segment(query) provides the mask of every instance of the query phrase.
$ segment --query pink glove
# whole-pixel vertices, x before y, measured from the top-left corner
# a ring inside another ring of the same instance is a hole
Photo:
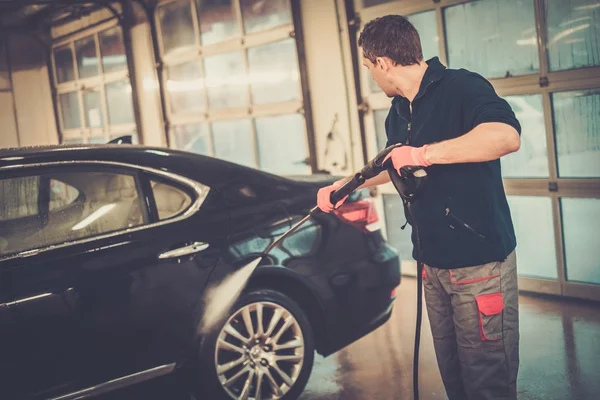
[[[405,166],[422,166],[427,167],[432,164],[426,160],[426,152],[428,145],[422,147],[401,146],[393,150],[385,157],[384,162],[391,158],[395,169],[398,170]]]
[[[324,187],[319,190],[317,194],[317,204],[320,209],[324,212],[328,213],[341,206],[348,197],[348,195],[341,200],[334,206],[330,200],[331,193],[333,192],[343,185],[345,179],[343,179],[336,182],[331,185]]]

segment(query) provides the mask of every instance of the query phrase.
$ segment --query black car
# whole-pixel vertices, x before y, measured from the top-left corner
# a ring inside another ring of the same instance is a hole
[[[379,228],[377,213],[368,190],[356,191],[336,213],[316,215],[267,255],[253,274],[235,304],[215,330],[203,335],[199,328],[206,302],[203,293],[261,254],[277,238],[314,207],[317,189],[338,179],[331,176],[280,177],[210,157],[163,148],[113,144],[92,146],[51,146],[0,150],[0,399],[67,399],[93,396],[174,372],[199,398],[292,399],[302,393],[311,372],[314,352],[328,356],[384,324],[391,315],[395,288],[400,282],[400,265],[396,251],[387,244]]]

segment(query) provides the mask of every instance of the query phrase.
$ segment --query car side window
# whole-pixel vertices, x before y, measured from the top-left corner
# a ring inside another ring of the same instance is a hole
[[[78,190],[72,186],[60,181],[55,179],[50,179],[50,193],[49,198],[50,202],[49,207],[49,211],[52,212],[59,210],[70,205],[77,200],[80,194]]]
[[[40,180],[38,176],[32,176],[30,177],[19,177],[12,179],[0,179],[0,222],[10,221],[37,216],[39,209],[38,200]]]
[[[0,256],[31,250],[119,231],[142,225],[148,221],[146,210],[138,189],[137,181],[134,175],[114,172],[108,171],[88,171],[45,173],[25,178],[2,179],[0,189],[2,196],[0,212]],[[40,203],[39,199],[46,199]]]
[[[192,205],[192,197],[184,191],[170,184],[154,180],[150,180],[154,197],[157,208],[159,220],[161,221],[178,216],[185,212]]]

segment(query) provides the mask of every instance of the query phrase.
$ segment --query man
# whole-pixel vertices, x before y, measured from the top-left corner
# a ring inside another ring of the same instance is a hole
[[[459,400],[516,399],[516,381],[519,363],[518,296],[515,250],[516,239],[501,176],[500,157],[519,150],[521,127],[508,103],[498,96],[489,82],[479,75],[463,69],[451,70],[442,65],[437,57],[424,62],[418,33],[408,20],[401,16],[389,15],[369,22],[361,33],[358,44],[363,49],[364,65],[383,92],[393,100],[385,123],[388,145],[404,143],[389,155],[396,170],[408,164],[426,167],[429,181],[426,188],[412,206],[413,221],[407,214],[409,224],[418,226],[422,251],[422,258],[413,250],[413,257],[424,264],[424,291],[438,365],[449,398]],[[334,208],[329,199],[331,192],[341,185],[342,181],[318,191],[318,206],[329,213]],[[386,172],[364,183],[363,188],[390,182]],[[412,242],[416,240],[413,227]]]

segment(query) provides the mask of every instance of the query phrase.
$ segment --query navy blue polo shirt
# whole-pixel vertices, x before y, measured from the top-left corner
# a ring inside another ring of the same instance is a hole
[[[516,238],[502,180],[500,159],[487,162],[448,164],[438,164],[427,167],[428,183],[422,194],[413,203],[411,208],[413,221],[405,208],[405,215],[412,228],[412,243],[416,243],[414,224],[418,224],[422,253],[422,261],[432,267],[447,269],[466,267],[504,260],[516,248]],[[417,147],[458,137],[469,132],[479,124],[487,122],[500,122],[513,126],[521,135],[521,126],[508,103],[497,95],[490,83],[480,75],[463,69],[447,69],[436,57],[427,61],[428,67],[423,78],[419,91],[413,102],[411,113],[410,103],[405,97],[394,96],[385,124],[388,145],[402,143]],[[419,259],[415,247],[412,258]],[[397,224],[403,224],[399,216]]]

